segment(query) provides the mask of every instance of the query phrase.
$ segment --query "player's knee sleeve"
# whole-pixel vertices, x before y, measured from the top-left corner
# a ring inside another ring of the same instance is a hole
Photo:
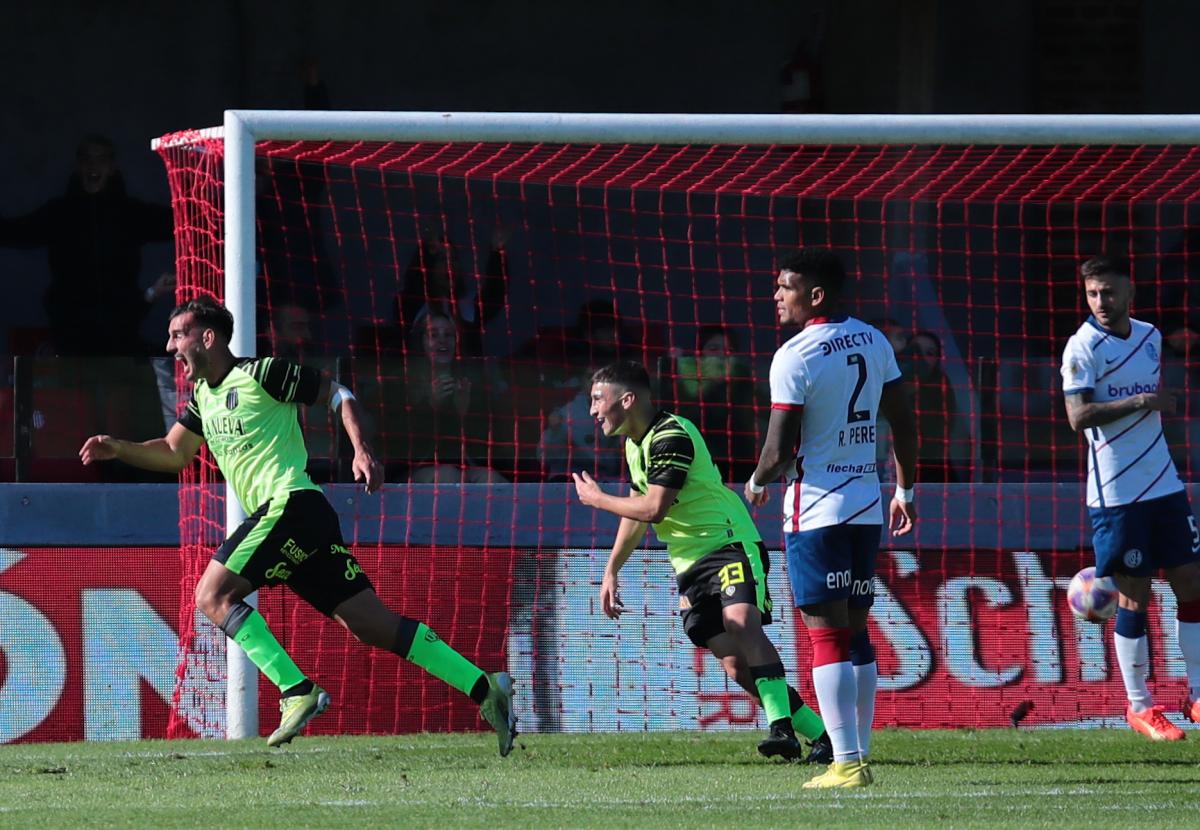
[[[390,650],[406,659],[410,653],[418,628],[418,621],[401,616],[393,644]]]
[[[1137,639],[1145,635],[1147,616],[1145,612],[1134,611],[1126,608],[1118,608],[1116,619],[1115,634],[1132,639]]]
[[[876,661],[875,651],[870,639],[868,630],[864,628],[851,636],[849,647],[850,662],[854,665],[867,665]]]
[[[219,626],[229,639],[233,639],[244,623],[250,617],[254,609],[242,600],[234,603]]]

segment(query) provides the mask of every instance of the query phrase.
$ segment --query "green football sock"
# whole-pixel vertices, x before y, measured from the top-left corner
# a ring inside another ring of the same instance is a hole
[[[791,718],[794,730],[809,741],[813,741],[820,737],[826,731],[821,718],[814,710],[804,703],[798,692],[793,688],[788,686],[788,696],[792,714]]]
[[[241,623],[233,638],[234,642],[244,650],[250,659],[267,678],[282,691],[286,690],[305,681],[306,677],[292,660],[269,629],[264,618],[256,611],[252,611]]]
[[[471,694],[473,688],[485,673],[439,638],[437,634],[422,623],[417,623],[417,628],[408,652],[404,658],[467,695]]]
[[[760,701],[767,716],[768,723],[773,723],[779,720],[790,720],[791,710],[788,697],[788,688],[781,663],[750,668],[758,692]]]

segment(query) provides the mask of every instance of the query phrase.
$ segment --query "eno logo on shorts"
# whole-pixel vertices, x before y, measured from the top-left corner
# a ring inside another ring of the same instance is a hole
[[[1123,561],[1126,567],[1135,568],[1141,565],[1143,560],[1143,553],[1138,549],[1134,548],[1124,552]]]
[[[826,573],[826,585],[828,589],[845,588],[851,586],[851,571],[848,569],[843,571]]]
[[[873,594],[873,579],[857,580],[852,580],[850,570],[826,573],[826,585],[828,589],[850,588],[853,596],[865,596]]]

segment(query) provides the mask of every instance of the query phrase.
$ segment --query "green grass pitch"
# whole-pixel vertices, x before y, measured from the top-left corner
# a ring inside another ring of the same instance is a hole
[[[757,733],[688,734],[522,735],[509,759],[498,758],[492,734],[302,738],[280,751],[268,750],[263,740],[8,745],[0,747],[0,828],[87,828],[239,828],[400,828],[597,827],[662,828],[885,827],[890,829],[931,827],[1113,827],[1194,828],[1200,825],[1200,739],[1157,745],[1125,730],[884,731],[876,732],[874,787],[837,793],[801,790],[815,768],[760,759],[754,751]]]

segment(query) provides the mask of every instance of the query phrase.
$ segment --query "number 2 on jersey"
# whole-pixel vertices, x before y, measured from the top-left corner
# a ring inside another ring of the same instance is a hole
[[[848,403],[848,412],[847,423],[853,423],[870,420],[870,409],[855,410],[855,406],[867,380],[867,368],[864,356],[860,353],[849,353],[847,357],[847,366],[858,366],[858,379]]]

